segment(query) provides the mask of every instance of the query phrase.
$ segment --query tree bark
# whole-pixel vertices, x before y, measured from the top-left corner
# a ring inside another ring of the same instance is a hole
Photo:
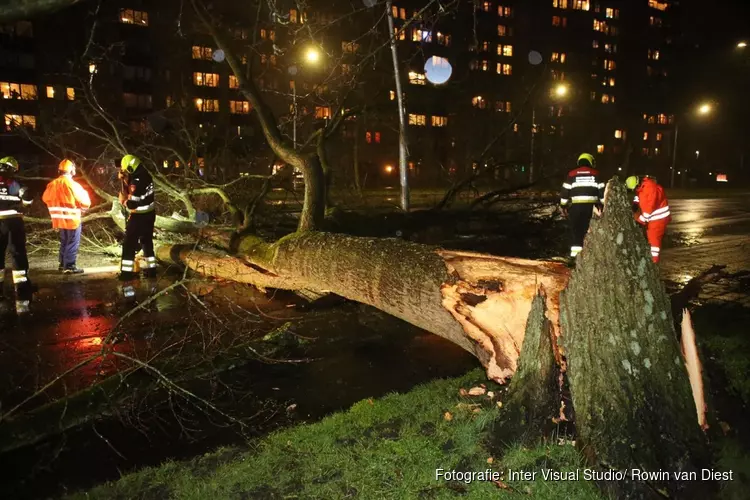
[[[553,326],[546,315],[546,299],[543,293],[538,293],[533,300],[526,327],[524,340],[518,363],[518,368],[509,385],[508,394],[501,417],[494,426],[493,441],[501,447],[509,442],[525,441],[538,442],[540,436],[547,436],[554,427],[553,418],[559,414],[561,400],[559,380],[560,369],[555,360],[555,339]]]
[[[308,232],[292,234],[271,245],[253,236],[231,239],[217,235],[212,239],[228,249],[234,257],[192,250],[184,246],[162,246],[157,249],[157,257],[164,262],[184,264],[203,274],[222,277],[266,287],[292,290],[305,289],[321,294],[331,293],[372,306],[455,343],[476,356],[487,370],[489,378],[502,383],[515,372],[532,301],[541,285],[547,292],[546,313],[554,332],[558,336],[558,295],[568,281],[568,269],[561,264],[445,250],[394,239],[361,238],[329,233]]]
[[[614,180],[608,184],[603,218],[593,220],[568,287],[561,296],[561,324],[568,366],[567,371],[576,419],[578,442],[593,466],[629,471],[634,468],[649,471],[669,471],[670,481],[632,481],[629,474],[623,479],[605,485],[619,496],[655,498],[657,489],[669,492],[671,498],[691,498],[705,494],[706,482],[674,480],[673,472],[698,472],[709,463],[705,439],[698,424],[689,381],[674,328],[669,298],[660,279],[658,267],[652,263],[648,245],[633,219],[629,200],[623,184]]]

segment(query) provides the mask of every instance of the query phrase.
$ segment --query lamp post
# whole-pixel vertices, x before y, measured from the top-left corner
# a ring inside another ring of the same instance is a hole
[[[533,183],[535,179],[535,167],[534,163],[535,159],[535,136],[537,131],[536,128],[536,101],[532,108],[532,118],[530,148],[529,182]],[[570,87],[564,83],[560,83],[552,89],[551,94],[558,99],[564,99],[569,93]]]
[[[675,120],[675,126],[674,139],[672,153],[672,162],[670,176],[670,188],[675,188],[675,177],[677,153],[677,149],[679,132],[679,121]],[[697,109],[697,114],[701,116],[706,116],[710,114],[713,110],[713,106],[709,103],[702,103]]]
[[[288,68],[288,73],[293,77],[292,82],[293,104],[292,108],[293,120],[293,145],[295,151],[297,148],[297,102],[296,81],[295,77],[298,71],[297,67],[293,65]],[[304,58],[307,63],[313,65],[317,64],[320,60],[321,56],[320,50],[316,47],[309,47],[305,52]]]

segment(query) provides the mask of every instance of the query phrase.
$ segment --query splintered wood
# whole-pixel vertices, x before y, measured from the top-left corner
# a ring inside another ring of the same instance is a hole
[[[687,309],[683,309],[683,316],[681,324],[681,347],[682,353],[688,374],[697,413],[698,423],[704,431],[708,429],[706,416],[707,412],[703,380],[703,368],[698,353],[694,329],[692,325],[691,316]]]
[[[556,360],[561,363],[561,353],[557,347],[556,338],[560,336],[559,317],[559,294],[567,284],[570,271],[562,264],[501,257],[494,257],[482,254],[441,250],[437,252],[444,260],[453,281],[441,285],[442,304],[460,324],[467,335],[477,343],[490,357],[486,365],[488,377],[502,384],[515,373],[524,338],[527,320],[534,297],[541,289],[546,297],[546,315],[553,327]]]

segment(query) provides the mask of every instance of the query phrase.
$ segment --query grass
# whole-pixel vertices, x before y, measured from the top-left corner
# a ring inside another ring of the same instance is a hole
[[[486,440],[490,426],[500,410],[488,397],[459,397],[459,388],[486,382],[486,375],[478,369],[464,376],[456,379],[434,381],[404,394],[392,394],[381,399],[360,401],[347,411],[335,414],[317,423],[305,424],[274,433],[247,449],[225,448],[188,462],[169,462],[159,467],[142,470],[72,497],[95,499],[135,498],[224,499],[302,498],[306,499],[369,498],[385,499],[516,498],[520,495],[541,499],[575,498],[584,500],[602,498],[594,484],[585,482],[508,481],[506,490],[491,482],[436,481],[436,469],[466,471],[539,469],[574,470],[583,467],[581,458],[573,446],[543,445],[527,448],[514,444],[489,463],[490,454]]]

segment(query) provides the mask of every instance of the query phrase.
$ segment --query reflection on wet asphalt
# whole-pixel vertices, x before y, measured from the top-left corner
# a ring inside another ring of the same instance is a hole
[[[690,199],[669,201],[672,214],[672,221],[668,227],[668,237],[675,239],[685,245],[694,245],[708,242],[713,237],[725,235],[750,234],[750,200],[746,198],[729,198],[725,199]]]

